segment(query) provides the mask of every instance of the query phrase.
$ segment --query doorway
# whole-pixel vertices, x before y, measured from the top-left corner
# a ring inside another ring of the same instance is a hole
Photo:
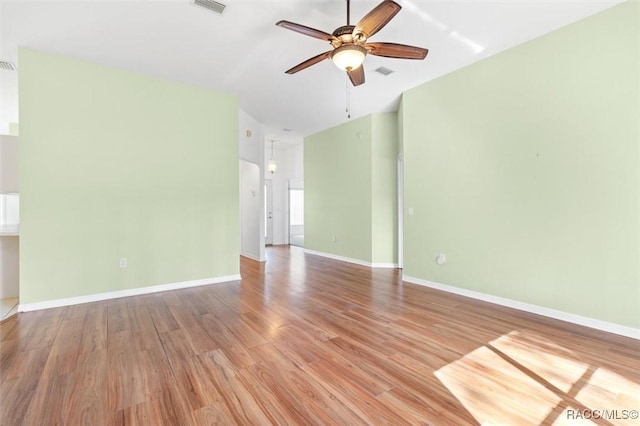
[[[304,247],[304,189],[293,186],[290,186],[289,191],[289,245]]]
[[[262,226],[261,187],[260,176],[261,170],[257,164],[240,159],[240,194],[239,198],[240,216],[240,254],[247,257],[260,261],[264,261],[264,237],[261,232]]]

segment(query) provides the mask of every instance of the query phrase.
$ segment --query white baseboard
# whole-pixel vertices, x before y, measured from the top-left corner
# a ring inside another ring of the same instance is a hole
[[[389,263],[374,263],[361,260],[332,254],[308,249],[304,249],[304,252],[310,254],[328,258],[341,261],[360,265],[372,268],[398,268],[397,264]]]
[[[259,262],[264,262],[267,260],[265,259],[261,259],[257,256],[245,253],[241,253],[240,256],[245,257],[252,260]]]
[[[374,262],[369,265],[373,268],[379,268],[396,269],[398,268],[398,264],[394,263],[378,263]]]
[[[341,261],[355,264],[368,267],[371,267],[371,263],[366,261],[361,260],[332,254],[313,250],[307,249],[305,247],[304,252],[310,254]]]
[[[640,329],[630,327],[595,319],[540,306],[492,295],[438,283],[414,277],[403,275],[402,279],[407,282],[424,286],[484,301],[535,314],[608,332],[636,339],[640,339]]]
[[[17,307],[19,312],[25,312],[73,305],[93,302],[125,297],[140,295],[199,286],[241,280],[241,275],[234,275],[203,279],[174,283],[130,289],[116,291],[54,300],[40,302],[21,304]]]

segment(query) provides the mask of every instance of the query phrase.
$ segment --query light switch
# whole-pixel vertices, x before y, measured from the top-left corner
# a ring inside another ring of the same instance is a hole
[[[414,216],[414,210],[411,206],[409,209],[408,207],[408,215],[412,216],[413,214]]]

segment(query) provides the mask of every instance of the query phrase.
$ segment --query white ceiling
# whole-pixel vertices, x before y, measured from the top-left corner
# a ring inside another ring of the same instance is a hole
[[[285,75],[284,71],[310,57],[331,49],[328,43],[275,26],[278,20],[285,19],[329,32],[346,23],[346,0],[274,0],[268,1],[222,0],[227,6],[222,16],[194,5],[191,0],[138,1],[90,0],[61,1],[0,0],[0,59],[17,62],[17,47],[26,47],[235,94],[239,99],[240,107],[266,126],[266,139],[295,139],[346,121],[345,106],[345,76],[328,60],[294,75]],[[401,93],[405,90],[612,6],[620,0],[537,0],[521,1],[499,0],[397,0],[403,7],[399,14],[371,40],[403,43],[429,48],[430,52],[425,61],[400,60],[368,56],[365,62],[366,84],[351,90],[352,118],[375,112],[395,110]],[[0,70],[2,97],[0,113],[3,126],[17,119],[17,74]],[[352,24],[381,1],[352,0]],[[387,78],[372,71],[381,65],[396,71]]]

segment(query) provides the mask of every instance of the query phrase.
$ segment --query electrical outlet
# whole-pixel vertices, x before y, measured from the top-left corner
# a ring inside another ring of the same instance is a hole
[[[123,257],[119,259],[119,267],[122,268],[127,268],[128,264],[127,258],[125,257]]]
[[[332,242],[336,242],[337,240],[336,236],[334,235],[332,235]]]

